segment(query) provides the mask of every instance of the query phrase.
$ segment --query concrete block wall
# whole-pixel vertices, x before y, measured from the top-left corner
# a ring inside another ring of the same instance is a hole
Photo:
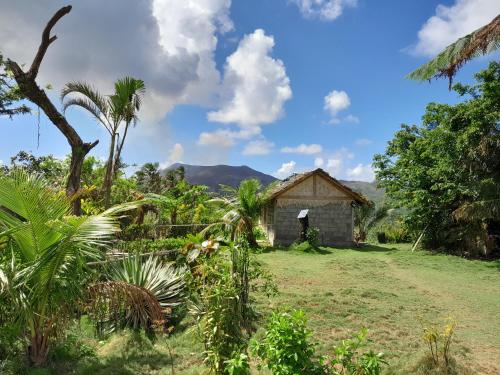
[[[303,201],[283,206],[275,206],[274,213],[274,244],[279,245],[289,245],[298,239],[301,227],[298,221],[297,216],[301,209],[309,209],[309,226],[318,228],[320,232],[319,239],[321,245],[351,245],[353,242],[353,216],[352,208],[349,201],[330,202],[323,205],[315,205],[307,208]]]

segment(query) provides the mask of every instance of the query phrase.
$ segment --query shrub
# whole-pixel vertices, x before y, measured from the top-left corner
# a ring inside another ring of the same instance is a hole
[[[215,374],[224,374],[227,362],[233,358],[233,353],[242,351],[246,343],[241,327],[241,312],[239,304],[239,290],[232,274],[230,264],[214,257],[207,259],[204,278],[198,278],[199,297],[194,302],[191,308],[191,312],[197,319],[200,333],[205,349],[205,361]]]
[[[353,335],[352,338],[346,340],[342,340],[342,343],[334,348],[334,356],[329,360],[332,367],[332,373],[335,375],[346,375],[350,374],[369,375],[377,375],[381,374],[381,368],[383,364],[387,364],[387,362],[383,359],[384,355],[383,353],[376,353],[371,350],[361,353],[358,351],[365,343],[368,330],[364,327],[360,332]]]
[[[153,226],[148,224],[130,224],[124,228],[118,235],[120,239],[128,241],[140,239],[153,238]]]
[[[250,373],[250,368],[247,354],[235,352],[231,358],[225,362],[226,368],[226,372],[230,375],[246,375]]]
[[[386,223],[380,226],[377,231],[377,239],[379,243],[403,243],[411,241],[411,237],[406,225],[399,221],[394,221],[396,222]]]
[[[266,332],[264,338],[259,342],[255,340],[252,341],[252,351],[265,365],[269,369],[276,375],[305,374],[319,374],[324,373],[324,369],[320,362],[316,359],[315,344],[310,342],[311,332],[306,326],[306,318],[304,312],[300,310],[273,312],[266,327]]]
[[[306,239],[309,244],[314,247],[317,247],[319,243],[319,234],[320,232],[318,228],[309,227],[306,232]]]

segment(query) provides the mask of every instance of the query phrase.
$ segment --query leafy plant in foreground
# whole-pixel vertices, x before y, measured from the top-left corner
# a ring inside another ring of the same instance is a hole
[[[274,375],[315,374],[324,374],[325,368],[316,357],[314,344],[310,342],[312,333],[306,326],[306,317],[304,312],[300,310],[289,311],[273,312],[266,327],[266,332],[264,337],[261,341],[253,340],[251,345],[253,354],[257,356]]]
[[[377,375],[381,374],[382,365],[387,364],[383,357],[384,357],[384,353],[376,353],[371,350],[361,353],[358,352],[365,342],[368,329],[364,328],[360,332],[353,335],[352,338],[346,340],[342,340],[342,343],[334,348],[334,354],[330,361],[332,368],[332,373],[335,375]]]
[[[99,215],[84,217],[70,216],[70,202],[50,189],[46,182],[21,170],[15,170],[10,175],[0,178],[0,238],[7,239],[6,252],[7,256],[0,265],[0,293],[5,300],[15,308],[16,314],[8,324],[17,325],[27,341],[27,351],[33,364],[42,365],[47,359],[50,343],[75,313],[75,307],[81,300],[84,294],[86,284],[91,274],[86,264],[88,260],[98,258],[119,229],[115,216],[126,210],[137,207],[137,203],[112,208]]]

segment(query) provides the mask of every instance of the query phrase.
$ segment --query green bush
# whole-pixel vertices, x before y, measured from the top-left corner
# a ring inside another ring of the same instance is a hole
[[[377,239],[379,243],[405,243],[411,241],[411,237],[409,231],[403,223],[399,221],[394,221],[396,222],[386,223],[377,228]],[[387,242],[382,242],[385,240]]]
[[[383,357],[384,357],[384,353],[376,353],[371,350],[360,353],[359,349],[364,346],[368,330],[364,327],[360,332],[353,335],[352,338],[346,340],[342,340],[341,344],[334,348],[334,356],[329,361],[332,368],[332,374],[335,375],[355,374],[364,375],[380,375],[381,373],[382,365],[387,364]]]
[[[250,374],[250,368],[248,359],[249,359],[247,355],[243,353],[235,352],[229,360],[225,361],[226,367],[226,372],[230,375],[245,375]]]
[[[319,233],[320,233],[318,228],[309,227],[306,232],[306,239],[309,244],[314,247],[317,247],[319,243]]]
[[[153,238],[153,226],[148,224],[131,224],[124,227],[120,233],[119,231],[118,237],[123,240],[128,241],[136,240],[141,239]]]
[[[120,241],[118,244],[118,248],[124,251],[131,253],[148,253],[166,250],[171,250],[180,249],[184,247],[188,241],[187,239],[182,237],[178,238],[173,237],[169,238],[154,240],[146,240]]]
[[[309,341],[312,334],[310,330],[306,327],[307,320],[304,312],[300,310],[273,312],[266,327],[266,332],[264,337],[260,342],[253,340],[251,345],[253,354],[257,356],[274,375],[309,374],[323,374],[325,370],[323,366],[316,356],[315,349],[315,344]]]

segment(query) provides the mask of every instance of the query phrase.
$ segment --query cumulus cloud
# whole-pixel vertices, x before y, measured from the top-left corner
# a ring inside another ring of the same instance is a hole
[[[202,132],[199,136],[198,141],[198,145],[218,145],[222,147],[228,147],[232,146],[239,140],[247,140],[255,136],[259,135],[261,131],[260,127],[251,127],[249,128],[240,128],[239,130],[221,129],[223,128],[218,129],[213,132]]]
[[[324,159],[320,157],[316,157],[314,161],[314,166],[317,168],[321,168],[324,164]]]
[[[363,181],[372,182],[375,178],[374,171],[372,165],[367,164],[365,165],[360,163],[353,168],[347,169],[347,174],[348,178],[355,180],[359,180]]]
[[[327,21],[332,21],[338,18],[343,12],[344,8],[351,8],[357,6],[357,0],[292,0],[292,2],[298,6],[301,13],[304,17],[309,18],[318,18]]]
[[[289,162],[283,163],[280,168],[276,171],[274,175],[278,178],[283,178],[287,177],[293,173],[295,171],[296,163],[295,161],[291,161]]]
[[[326,170],[334,177],[338,177],[338,174],[341,172],[343,163],[342,159],[338,157],[334,158],[331,158],[327,160],[326,166]]]
[[[438,5],[434,15],[428,19],[418,32],[418,42],[410,50],[413,54],[422,56],[431,57],[442,51],[445,47],[457,40],[491,21],[496,15],[500,13],[500,1],[496,0],[456,0],[452,6]]]
[[[296,147],[289,147],[289,146],[281,148],[281,152],[284,153],[292,153],[309,155],[316,154],[322,152],[322,146],[318,144],[311,144],[307,145],[305,144],[301,144]]]
[[[111,92],[113,81],[127,74],[144,80],[147,88],[141,118],[146,122],[156,122],[178,103],[209,105],[214,102],[221,76],[215,67],[214,56],[218,34],[226,32],[233,27],[229,16],[230,0],[109,0],[104,2],[99,0],[77,1],[72,11],[57,24],[54,33],[58,35],[58,40],[49,48],[40,72],[40,83],[44,85],[50,83],[57,93],[66,82],[73,80],[88,81],[104,92]],[[0,37],[3,53],[21,63],[30,63],[39,43],[43,27],[56,10],[67,3],[59,0],[19,1],[3,2],[0,14]]]
[[[331,117],[328,123],[335,125],[345,123],[358,124],[360,121],[358,117],[351,114],[347,115],[342,118],[338,116],[339,112],[343,111],[350,107],[351,101],[347,93],[343,91],[332,90],[329,94],[324,97],[324,110],[328,112]]]
[[[228,57],[226,61],[222,86],[222,95],[219,109],[208,113],[208,120],[228,124],[236,124],[245,135],[259,134],[262,125],[275,122],[283,113],[283,105],[293,95],[283,62],[270,56],[274,45],[274,38],[265,34],[262,29],[257,29],[251,34],[245,36],[240,42],[235,52]]]
[[[349,96],[345,91],[341,91],[333,90],[324,98],[324,109],[330,113],[333,118],[341,111],[346,109],[350,106],[351,102]]]
[[[242,152],[243,155],[264,155],[269,154],[275,145],[273,142],[268,141],[264,139],[258,139],[260,140],[256,140],[248,142]]]

